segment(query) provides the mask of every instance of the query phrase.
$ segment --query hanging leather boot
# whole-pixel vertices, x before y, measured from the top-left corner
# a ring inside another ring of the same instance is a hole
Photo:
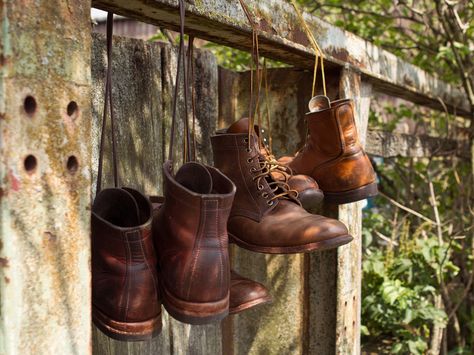
[[[360,144],[354,119],[354,108],[353,101],[349,99],[333,101],[326,107],[318,107],[316,111],[305,114],[309,133],[305,145],[293,159],[286,157],[278,161],[285,163],[297,174],[305,174],[314,178],[324,192],[326,202],[342,204],[353,202],[374,196],[378,193],[375,173],[368,157]]]
[[[229,305],[229,314],[236,314],[251,308],[270,302],[271,298],[265,286],[257,282],[244,277],[233,270],[231,270],[230,292]],[[160,196],[150,196],[149,198],[152,203],[154,216],[156,216],[160,208],[164,202],[164,197]]]
[[[95,325],[108,336],[120,340],[133,341],[150,339],[161,331],[161,307],[156,269],[156,256],[151,233],[152,215],[151,204],[140,192],[127,188],[113,188],[100,191],[96,198],[92,208],[91,242],[92,246],[92,318]]]
[[[275,164],[272,174],[273,178],[287,183],[291,189],[298,192],[298,199],[306,210],[310,212],[319,209],[324,197],[323,191],[319,187],[316,181],[312,178],[308,176],[300,174],[294,174],[282,163],[278,163],[281,165]],[[227,133],[248,133],[248,118],[241,118],[228,128]],[[274,158],[267,147],[261,142],[262,146],[260,150],[263,155],[268,159]],[[254,130],[258,137],[260,135],[260,128],[258,125],[254,125]]]
[[[231,280],[230,297],[229,314],[236,314],[255,307],[261,305],[271,302],[271,297],[269,294],[267,289],[262,284],[244,277],[233,270],[231,270]]]
[[[157,249],[163,304],[168,312],[179,321],[192,324],[203,324],[223,319],[228,313],[229,305],[230,271],[228,251],[228,240],[226,224],[235,193],[235,187],[231,181],[216,169],[196,162],[190,162],[183,165],[173,177],[171,161],[167,161],[163,168],[165,192],[165,202],[155,215],[153,222],[153,233]]]
[[[306,252],[334,248],[347,243],[354,239],[348,233],[347,228],[339,221],[321,216],[308,213],[302,208],[288,187],[286,183],[274,179],[271,174],[271,163],[261,154],[257,136],[253,134],[241,133],[222,133],[211,137],[215,166],[233,181],[236,186],[237,190],[227,226],[230,239],[240,246],[249,250],[257,252],[279,254]]]

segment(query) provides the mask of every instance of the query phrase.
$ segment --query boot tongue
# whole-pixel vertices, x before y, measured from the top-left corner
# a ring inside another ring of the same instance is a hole
[[[184,164],[183,164],[176,174],[175,179],[177,182],[193,192],[201,194],[210,194],[213,188],[211,175],[207,168],[202,164],[195,162],[189,162]]]
[[[318,95],[314,97],[309,101],[308,105],[310,112],[317,112],[331,107],[330,100],[327,96],[323,95]]]

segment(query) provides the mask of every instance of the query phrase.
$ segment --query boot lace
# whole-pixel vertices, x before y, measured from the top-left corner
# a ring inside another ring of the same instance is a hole
[[[272,198],[269,193],[265,192],[262,193],[262,197],[269,198],[267,203],[273,206],[274,201],[281,198],[291,200],[301,205],[298,199],[298,192],[290,188],[288,184],[288,180],[292,175],[291,169],[282,165],[271,155],[266,156],[257,151],[257,154],[247,160],[249,163],[255,160],[259,163],[259,168],[253,167],[249,171],[254,175],[252,179],[256,182],[258,190],[263,190],[264,187],[262,183],[266,181],[273,194]],[[284,180],[275,179],[272,175],[272,173],[277,173],[283,175]]]

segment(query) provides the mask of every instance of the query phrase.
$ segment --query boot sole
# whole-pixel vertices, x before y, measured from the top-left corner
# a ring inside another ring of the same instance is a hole
[[[229,294],[221,300],[212,302],[193,302],[185,301],[174,296],[162,285],[162,303],[166,310],[172,317],[181,322],[196,325],[206,324],[220,321],[228,315],[229,311]]]
[[[378,189],[377,184],[378,183],[374,182],[367,185],[352,190],[341,192],[325,192],[324,197],[326,202],[334,204],[343,204],[350,203],[366,199],[370,197],[376,196],[378,193]]]
[[[233,308],[229,308],[229,315],[233,315],[257,306],[263,305],[271,302],[272,300],[271,296],[267,295],[269,296],[262,297],[245,303]]]
[[[352,241],[353,237],[350,235],[344,235],[333,238],[326,240],[297,246],[279,247],[272,247],[262,246],[250,244],[239,239],[230,233],[227,233],[234,243],[243,248],[251,251],[268,254],[286,254],[305,253],[314,251],[319,250],[324,250],[333,249],[348,243]]]
[[[157,316],[149,320],[141,322],[123,322],[114,320],[107,316],[94,306],[92,306],[92,319],[97,328],[101,330],[106,335],[111,338],[122,341],[140,341],[149,340],[161,333],[162,328],[161,317],[161,313]]]

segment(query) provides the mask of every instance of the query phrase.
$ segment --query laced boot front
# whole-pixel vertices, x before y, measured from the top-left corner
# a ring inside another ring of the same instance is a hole
[[[309,176],[301,174],[294,174],[292,170],[285,164],[276,160],[267,145],[263,144],[262,139],[260,139],[261,146],[260,151],[261,153],[271,165],[270,169],[272,176],[275,180],[286,182],[288,185],[289,189],[297,192],[297,197],[303,208],[310,212],[317,210],[320,207],[324,197],[323,191],[319,187],[316,181]],[[233,124],[228,128],[227,133],[248,133],[248,118],[242,118]],[[256,135],[260,137],[260,128],[258,125],[254,125],[254,131]]]
[[[228,230],[230,239],[243,248],[258,252],[280,254],[306,252],[334,248],[347,243],[353,240],[343,223],[334,219],[308,213],[302,208],[297,199],[297,193],[289,188],[287,182],[274,179],[272,173],[275,169],[273,164],[261,153],[258,138],[255,133],[230,133],[226,131],[211,137],[215,166],[233,181],[237,188],[235,197],[228,223]]]

